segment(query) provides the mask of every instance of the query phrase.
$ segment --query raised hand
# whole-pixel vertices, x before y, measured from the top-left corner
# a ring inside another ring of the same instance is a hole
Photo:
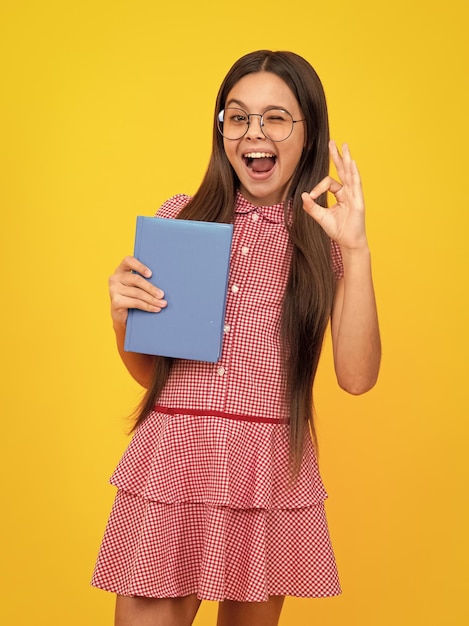
[[[109,279],[109,290],[111,301],[111,314],[114,324],[122,326],[126,324],[129,308],[135,308],[151,312],[158,312],[167,305],[163,291],[153,285],[147,280],[152,274],[151,270],[134,257],[126,256]]]
[[[356,163],[352,160],[347,143],[342,145],[342,156],[333,140],[329,142],[329,151],[337,171],[339,182],[329,175],[319,182],[310,193],[303,192],[302,196],[304,210],[319,223],[326,233],[343,248],[354,249],[367,248],[365,225],[365,208],[360,176]],[[332,207],[325,208],[316,203],[316,199],[325,192],[330,192],[335,196],[336,202]]]

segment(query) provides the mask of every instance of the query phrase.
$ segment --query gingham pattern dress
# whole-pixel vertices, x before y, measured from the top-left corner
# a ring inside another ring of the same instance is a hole
[[[235,216],[222,354],[217,363],[175,360],[168,382],[153,411],[137,430],[110,480],[118,489],[92,580],[94,586],[126,596],[173,597],[196,594],[201,600],[266,601],[270,595],[331,596],[341,592],[324,510],[325,493],[311,439],[307,436],[299,477],[293,486],[289,483],[287,407],[285,401],[285,384],[280,365],[280,323],[282,299],[289,272],[291,245],[284,225],[283,204],[267,207],[256,207],[238,194]],[[188,196],[180,195],[169,199],[158,212],[158,217],[174,218],[188,201]],[[343,275],[339,247],[330,245],[336,277]]]

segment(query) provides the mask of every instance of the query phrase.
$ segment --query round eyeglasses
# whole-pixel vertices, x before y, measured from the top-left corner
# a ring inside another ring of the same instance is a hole
[[[242,138],[248,131],[252,117],[259,117],[260,129],[265,137],[275,142],[280,142],[286,140],[293,132],[294,124],[305,121],[305,119],[294,120],[291,114],[284,109],[274,108],[269,108],[262,114],[249,114],[242,109],[229,107],[223,110],[218,114],[217,121],[217,127],[222,136],[229,140],[237,140]]]

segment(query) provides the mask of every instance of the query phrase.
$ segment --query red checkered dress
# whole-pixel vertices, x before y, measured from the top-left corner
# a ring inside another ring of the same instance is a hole
[[[281,303],[289,271],[291,246],[283,221],[283,204],[258,208],[238,195],[235,218],[222,355],[217,363],[175,360],[169,380],[154,410],[136,432],[110,481],[119,488],[97,561],[92,584],[124,596],[173,597],[195,594],[200,598],[212,600],[265,601],[269,595],[330,596],[341,593],[324,510],[325,493],[310,437],[306,438],[300,474],[294,486],[289,485],[287,408],[284,399],[285,382],[280,365],[280,331]],[[165,203],[157,216],[173,219],[190,198],[179,194]],[[332,255],[336,276],[342,276],[340,250],[332,243]]]

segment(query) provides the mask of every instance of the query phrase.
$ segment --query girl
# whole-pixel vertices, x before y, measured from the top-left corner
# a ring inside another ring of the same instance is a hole
[[[93,585],[117,593],[115,625],[122,626],[191,625],[201,599],[219,600],[218,626],[277,625],[285,595],[320,597],[341,593],[324,511],[325,492],[317,466],[312,389],[325,330],[331,319],[335,371],[339,385],[352,394],[363,394],[376,383],[380,359],[380,342],[364,216],[364,205],[359,174],[345,144],[341,155],[329,136],[326,104],[322,86],[313,68],[302,58],[290,52],[257,51],[243,57],[233,65],[220,88],[215,107],[212,154],[205,178],[194,197],[175,196],[164,204],[157,216],[234,223],[234,228],[222,356],[216,364],[128,353],[123,348],[128,309],[133,307],[157,313],[166,306],[165,294],[145,280],[153,271],[131,256],[124,259],[110,279],[111,311],[119,352],[131,375],[148,390],[138,411],[134,437],[110,481],[119,488],[93,576]],[[339,181],[328,176],[329,154],[337,168]],[[327,191],[335,195],[335,205],[325,209]]]

